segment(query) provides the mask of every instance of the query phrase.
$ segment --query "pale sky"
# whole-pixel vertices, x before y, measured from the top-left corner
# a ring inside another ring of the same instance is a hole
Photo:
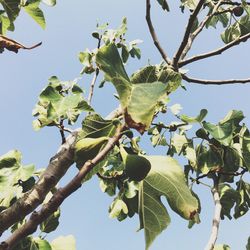
[[[140,39],[144,41],[141,45],[142,53],[142,60],[130,59],[126,69],[130,73],[147,64],[149,59],[151,63],[159,63],[161,58],[151,40],[145,20],[145,1],[141,0],[133,1],[121,1],[115,0],[97,1],[77,0],[73,1],[59,1],[56,7],[52,8],[44,7],[47,24],[45,32],[25,14],[21,15],[16,22],[16,32],[7,34],[12,38],[29,46],[42,40],[43,46],[31,51],[20,51],[17,55],[8,51],[1,55],[0,66],[2,70],[1,75],[0,110],[2,121],[0,129],[0,156],[15,147],[22,152],[24,164],[34,163],[37,168],[45,167],[49,160],[55,153],[60,145],[61,140],[59,132],[54,128],[45,128],[38,132],[34,132],[31,125],[33,119],[31,113],[40,92],[46,85],[49,77],[56,74],[61,80],[72,80],[78,77],[81,67],[77,57],[78,53],[86,48],[93,49],[96,45],[96,40],[91,38],[91,33],[95,28],[97,20],[101,23],[109,22],[111,27],[115,28],[120,25],[122,17],[126,16],[128,20],[128,40]],[[93,178],[63,203],[60,224],[57,230],[48,236],[49,240],[62,235],[72,234],[76,237],[77,245],[77,250],[139,250],[144,249],[144,243],[143,232],[136,232],[139,225],[138,216],[119,222],[108,217],[108,207],[112,199],[101,192],[97,178]],[[234,109],[242,110],[247,118],[245,122],[249,125],[250,111],[249,99],[250,85],[220,86],[205,86],[186,83],[187,91],[179,90],[171,97],[171,104],[179,103],[184,107],[183,113],[190,115],[196,115],[202,107],[209,110],[208,121],[215,122],[224,117],[229,110]],[[208,239],[211,228],[213,210],[211,192],[204,187],[199,187],[202,205],[201,224],[195,226],[190,231],[187,227],[187,222],[172,212],[168,206],[172,222],[168,229],[158,237],[152,246],[150,250],[198,250],[203,249]],[[250,77],[249,54],[250,43],[245,43],[221,56],[197,62],[188,68],[192,77],[212,79],[245,78]],[[184,30],[187,16],[182,14],[177,6],[172,6],[172,14],[165,13],[155,4],[152,11],[152,18],[162,44],[171,57],[178,46]],[[243,250],[250,235],[250,216],[248,215],[236,221],[222,220],[218,242],[230,245],[233,250]],[[113,97],[114,89],[111,84],[106,84],[103,89],[96,89],[93,101],[96,110],[105,116],[117,106],[117,101]],[[218,32],[212,28],[201,36],[194,45],[194,50],[189,54],[202,53],[222,45]],[[66,184],[77,171],[72,167],[70,173],[61,181],[60,185]],[[89,79],[84,77],[79,83],[88,90]],[[158,153],[147,145],[144,149],[148,152]]]

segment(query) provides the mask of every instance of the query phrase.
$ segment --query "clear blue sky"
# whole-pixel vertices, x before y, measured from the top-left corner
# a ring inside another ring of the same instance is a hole
[[[0,111],[2,121],[0,126],[0,155],[14,148],[19,149],[23,154],[23,163],[34,163],[38,168],[45,167],[60,145],[60,134],[55,128],[46,128],[38,132],[33,132],[31,124],[33,119],[31,113],[41,89],[46,86],[47,80],[51,75],[56,75],[63,80],[70,80],[79,76],[81,66],[77,58],[77,54],[87,48],[93,49],[96,45],[95,40],[91,38],[91,32],[95,29],[96,21],[103,22],[109,22],[111,27],[118,27],[123,16],[128,17],[128,39],[142,39],[142,59],[129,61],[127,68],[131,72],[146,64],[149,58],[152,63],[158,63],[161,59],[153,44],[149,35],[145,20],[145,1],[141,0],[134,1],[130,0],[126,1],[109,0],[103,1],[94,0],[90,1],[76,0],[72,1],[59,1],[55,8],[44,8],[47,22],[47,27],[45,31],[41,30],[27,15],[23,14],[18,19],[15,32],[8,35],[27,46],[43,40],[43,46],[31,51],[21,51],[17,54],[6,52],[1,55],[0,65],[1,69]],[[100,191],[96,177],[66,201],[62,207],[61,223],[57,231],[50,235],[49,239],[55,238],[60,235],[74,234],[77,239],[77,250],[139,250],[144,249],[143,232],[136,233],[139,224],[136,216],[121,223],[108,218],[108,209],[111,199]],[[205,108],[209,110],[208,120],[215,122],[226,114],[231,109],[242,109],[247,118],[246,122],[249,126],[250,110],[249,99],[250,85],[240,85],[220,87],[186,84],[187,91],[180,90],[171,97],[171,104],[179,103],[184,107],[183,114],[196,115],[200,109]],[[203,249],[210,233],[213,210],[211,195],[209,191],[204,188],[200,193],[202,197],[202,212],[201,217],[202,223],[189,230],[186,222],[171,212],[172,222],[168,229],[156,240],[151,249],[156,250],[178,250],[182,249],[191,250],[198,250]],[[220,57],[216,57],[195,63],[190,68],[190,76],[212,79],[224,79],[236,77],[250,77],[250,69],[248,55],[250,43],[244,43],[231,52],[227,52]],[[182,15],[177,6],[172,6],[173,11],[169,14],[163,13],[158,6],[154,4],[152,12],[153,21],[159,32],[159,39],[171,57],[179,43],[185,27],[186,15]],[[250,215],[235,221],[226,220],[222,222],[218,243],[227,243],[235,250],[245,249],[246,240],[250,234]],[[116,107],[117,103],[113,98],[114,88],[108,83],[104,89],[97,89],[93,101],[97,110],[105,116]],[[190,55],[199,52],[204,52],[222,45],[219,36],[219,31],[210,29],[194,44],[194,48]],[[77,171],[72,168],[68,176],[63,179],[60,184],[65,184]],[[86,77],[79,81],[81,85],[87,87],[90,82]],[[151,152],[151,148],[147,146],[146,151]]]

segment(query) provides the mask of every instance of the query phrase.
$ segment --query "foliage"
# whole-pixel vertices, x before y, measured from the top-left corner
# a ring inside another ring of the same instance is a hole
[[[122,112],[113,117],[105,119],[91,107],[91,96],[87,99],[77,80],[64,82],[53,76],[38,97],[38,101],[33,111],[34,120],[33,125],[35,131],[47,126],[58,128],[61,134],[63,147],[67,144],[64,133],[77,134],[76,139],[69,148],[73,152],[71,160],[79,170],[78,174],[63,190],[56,187],[56,182],[43,202],[41,211],[48,210],[47,216],[39,223],[40,234],[36,238],[27,234],[18,241],[13,249],[75,249],[74,236],[60,237],[49,243],[45,238],[46,234],[56,230],[59,223],[61,202],[81,186],[73,187],[83,172],[85,177],[80,180],[82,185],[96,174],[99,178],[101,190],[114,198],[109,208],[109,216],[120,221],[138,214],[140,225],[144,231],[147,250],[156,238],[170,223],[170,217],[162,199],[166,198],[170,208],[177,214],[189,222],[189,228],[200,221],[199,214],[204,206],[198,195],[193,190],[194,184],[202,184],[201,179],[207,180],[212,192],[218,194],[221,207],[219,216],[222,220],[243,217],[250,209],[250,184],[242,177],[250,171],[250,131],[243,122],[244,116],[241,111],[232,110],[220,121],[213,123],[205,120],[209,111],[202,109],[195,117],[180,113],[182,108],[180,104],[167,106],[172,93],[180,88],[184,88],[183,81],[188,79],[186,72],[181,68],[185,63],[185,56],[195,37],[203,28],[217,27],[220,22],[223,28],[221,39],[226,45],[224,50],[248,39],[250,32],[250,8],[248,3],[244,1],[238,5],[243,9],[237,10],[232,2],[181,0],[180,9],[191,13],[187,30],[188,38],[183,40],[179,49],[171,62],[163,56],[164,61],[154,65],[148,64],[129,75],[126,70],[126,64],[130,57],[140,59],[142,54],[138,46],[141,40],[126,41],[125,36],[127,29],[127,20],[123,17],[122,24],[116,29],[109,29],[108,25],[98,25],[92,35],[98,42],[97,48],[80,52],[78,57],[82,66],[81,77],[92,74],[94,83],[100,71],[103,77],[99,87],[104,87],[107,81],[114,85]],[[22,166],[21,161],[21,152],[14,150],[0,157],[0,210],[5,212],[31,193],[40,180],[44,181],[48,170],[36,171],[34,165]],[[51,6],[55,5],[56,1],[27,0],[0,0],[3,9],[1,13],[1,34],[14,30],[14,22],[22,9],[28,13],[41,27],[45,28],[45,19],[40,6],[41,1]],[[167,155],[149,155],[140,146],[140,137],[148,138],[154,147],[164,147]],[[38,213],[33,212],[30,218],[26,217],[12,225],[11,231],[14,235],[34,221]],[[63,124],[66,120],[70,127],[81,118],[81,128],[73,132]],[[167,1],[156,0],[161,8],[169,12],[171,9]],[[175,120],[168,124],[164,122],[169,114],[171,111]],[[228,245],[216,245],[214,249],[230,249]],[[201,11],[206,17],[202,23],[197,16]],[[183,167],[175,160],[181,157],[186,163]],[[151,34],[157,47],[156,36],[151,28]],[[121,134],[117,135],[117,130],[122,127]],[[147,19],[150,28],[150,19],[148,14]],[[110,142],[117,136],[117,141]],[[193,61],[203,56],[197,56]],[[140,136],[134,136],[139,131]],[[249,249],[249,239],[246,248]]]

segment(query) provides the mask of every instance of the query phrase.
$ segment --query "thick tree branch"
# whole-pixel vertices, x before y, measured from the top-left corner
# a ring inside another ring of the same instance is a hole
[[[216,176],[216,179],[214,181],[214,186],[212,190],[211,190],[212,192],[215,205],[214,215],[213,219],[212,228],[211,234],[208,242],[205,248],[205,250],[213,250],[217,239],[219,227],[220,222],[220,218],[222,206],[220,200],[220,198],[218,188],[218,179]]]
[[[185,31],[184,36],[180,45],[175,55],[174,55],[172,64],[174,68],[177,68],[178,64],[179,61],[185,48],[188,43],[189,37],[190,37],[192,28],[196,18],[198,15],[202,7],[205,2],[205,0],[200,0],[192,14],[190,15],[188,23]]]
[[[184,80],[190,83],[193,83],[205,85],[219,85],[234,84],[243,83],[241,84],[250,83],[250,78],[242,79],[236,79],[218,80],[211,80],[203,79],[191,78],[183,74],[182,76],[183,80]]]
[[[224,46],[221,47],[217,49],[203,54],[197,55],[182,61],[179,63],[179,67],[181,67],[183,66],[199,60],[214,56],[222,54],[225,51],[243,42],[247,41],[250,37],[250,33],[247,34],[229,43]]]
[[[160,53],[162,57],[167,64],[171,64],[171,62],[163,48],[161,46],[159,42],[154,28],[151,19],[151,5],[150,0],[146,0],[146,19],[151,36],[153,40],[154,44]]]
[[[0,246],[0,250],[9,250],[13,248],[20,240],[36,231],[38,225],[48,218],[54,211],[56,211],[66,198],[68,197],[74,192],[82,186],[82,182],[85,177],[109,152],[113,148],[120,138],[123,130],[126,126],[119,126],[116,133],[114,137],[110,138],[106,145],[96,156],[93,160],[90,160],[85,163],[77,175],[64,187],[59,189],[53,196],[49,202],[42,206],[41,210],[38,212],[33,212],[29,220],[21,227],[14,232],[6,241],[2,242]]]
[[[0,213],[0,235],[11,226],[15,223],[21,220],[26,216],[36,209],[44,200],[46,196],[50,191],[66,173],[70,166],[74,163],[73,158],[74,156],[73,147],[76,140],[79,129],[74,130],[76,131],[71,131],[71,135],[69,135],[65,142],[59,149],[56,155],[52,157],[46,169],[38,181],[34,186],[32,190],[26,193],[23,197],[18,200],[10,207]],[[119,107],[112,112],[105,118],[110,120],[122,115],[122,109],[123,108]]]
[[[12,225],[17,222],[21,220],[43,202],[46,196],[49,192],[58,182],[65,174],[69,167],[74,163],[73,158],[73,152],[72,145],[74,145],[77,135],[77,131],[76,131],[69,136],[66,141],[59,149],[56,155],[52,157],[46,169],[40,178],[31,191],[27,192],[24,196],[15,202],[12,206],[0,213],[0,234],[1,234]]]

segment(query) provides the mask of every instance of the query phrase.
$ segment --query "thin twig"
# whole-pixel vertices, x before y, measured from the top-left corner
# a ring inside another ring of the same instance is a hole
[[[219,228],[220,220],[222,206],[220,201],[220,197],[218,187],[218,181],[219,177],[214,177],[214,186],[211,191],[212,191],[215,207],[213,219],[211,234],[208,242],[205,248],[205,250],[213,250],[218,236],[218,232]]]
[[[61,118],[59,126],[59,130],[61,135],[62,141],[62,143],[63,145],[66,141],[66,139],[63,128],[64,128],[63,121]]]
[[[197,55],[182,61],[179,63],[179,67],[181,67],[183,66],[199,60],[214,56],[221,54],[225,51],[243,42],[247,41],[250,37],[250,33],[246,34],[247,35],[242,36],[236,40],[233,41],[217,49],[203,54]]]
[[[94,87],[98,76],[99,74],[99,68],[96,68],[95,73],[91,82],[89,94],[88,99],[88,104],[91,105],[91,101],[93,96],[94,91]]]
[[[82,186],[82,182],[86,175],[105,157],[118,141],[125,126],[120,126],[117,131],[114,137],[110,138],[106,145],[93,159],[86,162],[76,176],[64,187],[59,189],[53,196],[49,202],[43,205],[39,212],[33,212],[29,220],[22,226],[15,231],[13,233],[6,241],[2,242],[0,246],[0,250],[9,250],[13,248],[20,240],[36,231],[38,225],[48,218],[53,212],[57,210],[59,206],[63,203],[63,201]]]
[[[92,98],[94,93],[94,88],[97,78],[99,74],[99,70],[98,66],[95,70],[95,73],[91,82],[90,87],[88,99],[88,104],[91,105]],[[100,48],[102,36],[99,39],[98,37],[98,42],[97,49],[99,49]]]
[[[166,53],[162,47],[161,46],[158,39],[154,28],[151,19],[151,14],[150,9],[151,11],[151,5],[150,0],[146,0],[146,19],[151,36],[153,40],[154,44],[160,53],[162,57],[167,64],[171,64],[171,60],[168,58]]]
[[[210,18],[217,13],[218,8],[219,8],[222,1],[223,0],[219,0],[217,4],[215,6],[212,12],[207,15],[204,19],[199,25],[197,29],[192,33],[190,35],[186,44],[185,48],[184,48],[180,58],[181,60],[184,59],[187,54],[191,48],[194,40],[203,29]]]
[[[222,1],[220,5],[228,5],[237,6],[241,6],[242,4],[242,2],[234,2],[226,1]],[[247,5],[250,5],[250,2],[246,2]]]
[[[182,76],[183,80],[187,81],[187,82],[200,84],[205,85],[220,85],[233,84],[240,83],[245,84],[243,83],[248,83],[250,82],[250,78],[242,79],[236,79],[218,80],[211,80],[203,79],[191,78],[186,75],[183,74]]]
[[[191,35],[191,31],[196,18],[198,15],[202,7],[205,2],[205,0],[200,0],[192,14],[190,15],[188,23],[185,31],[184,36],[180,45],[176,53],[173,58],[172,66],[175,68],[177,68],[178,64],[179,61],[185,48],[188,43],[190,35]]]

